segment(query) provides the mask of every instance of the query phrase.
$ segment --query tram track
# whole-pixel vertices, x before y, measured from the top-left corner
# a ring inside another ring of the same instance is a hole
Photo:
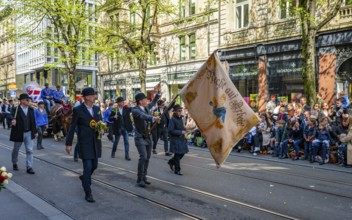
[[[295,217],[291,216],[280,213],[267,209],[259,207],[246,203],[238,201],[217,195],[199,190],[190,187],[179,185],[168,181],[157,179],[159,178],[149,177],[152,179],[156,180],[165,184],[171,185],[178,188],[206,197],[219,201],[225,202],[236,206],[240,206],[257,211],[261,212],[284,219],[298,219]],[[145,201],[158,206],[162,208],[171,210],[176,212],[188,218],[193,219],[205,219],[202,217],[197,215],[181,209],[165,204],[165,202],[154,199],[150,199],[143,195],[120,186],[115,185],[104,180],[92,176],[92,180],[101,185],[111,189],[123,192],[127,194],[141,199]],[[80,173],[74,170],[51,161],[35,156],[33,157],[37,160],[49,164],[53,166],[72,173],[78,176]],[[125,171],[131,173],[135,173],[135,172],[127,170],[126,169],[111,165],[105,163],[99,162],[101,164],[108,167]],[[3,149],[11,150],[10,146],[4,144],[0,144],[0,147],[5,148]],[[21,155],[25,155],[26,152],[20,151]]]

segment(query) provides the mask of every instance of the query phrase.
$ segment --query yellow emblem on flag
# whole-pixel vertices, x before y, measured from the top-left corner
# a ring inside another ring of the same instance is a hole
[[[179,94],[206,141],[212,156],[219,167],[224,162],[237,142],[254,126],[259,123],[259,118],[246,103],[230,79],[228,73],[228,67],[226,70],[214,52],[198,71],[182,89]]]

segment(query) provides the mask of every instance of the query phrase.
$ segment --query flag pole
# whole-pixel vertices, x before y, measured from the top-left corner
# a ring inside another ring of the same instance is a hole
[[[175,104],[176,100],[179,96],[179,94],[177,94],[170,103],[166,110],[164,111],[163,112],[160,116],[160,118],[170,111],[173,107]],[[157,124],[157,122],[154,122],[150,129],[147,132],[145,136],[145,137],[149,137],[149,134],[150,136],[152,130],[154,129]]]

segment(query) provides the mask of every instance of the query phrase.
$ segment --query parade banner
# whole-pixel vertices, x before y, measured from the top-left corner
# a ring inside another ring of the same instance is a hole
[[[183,88],[179,94],[197,125],[202,135],[205,139],[208,147],[218,167],[226,160],[232,149],[243,136],[254,126],[259,123],[259,118],[249,106],[242,97],[230,79],[228,73],[224,69],[222,64],[214,52],[197,72]]]

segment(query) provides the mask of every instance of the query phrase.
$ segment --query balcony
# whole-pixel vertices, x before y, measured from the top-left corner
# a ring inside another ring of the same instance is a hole
[[[352,5],[346,5],[348,6],[341,7],[340,12],[339,10],[340,16],[340,18],[351,18],[352,16]]]

